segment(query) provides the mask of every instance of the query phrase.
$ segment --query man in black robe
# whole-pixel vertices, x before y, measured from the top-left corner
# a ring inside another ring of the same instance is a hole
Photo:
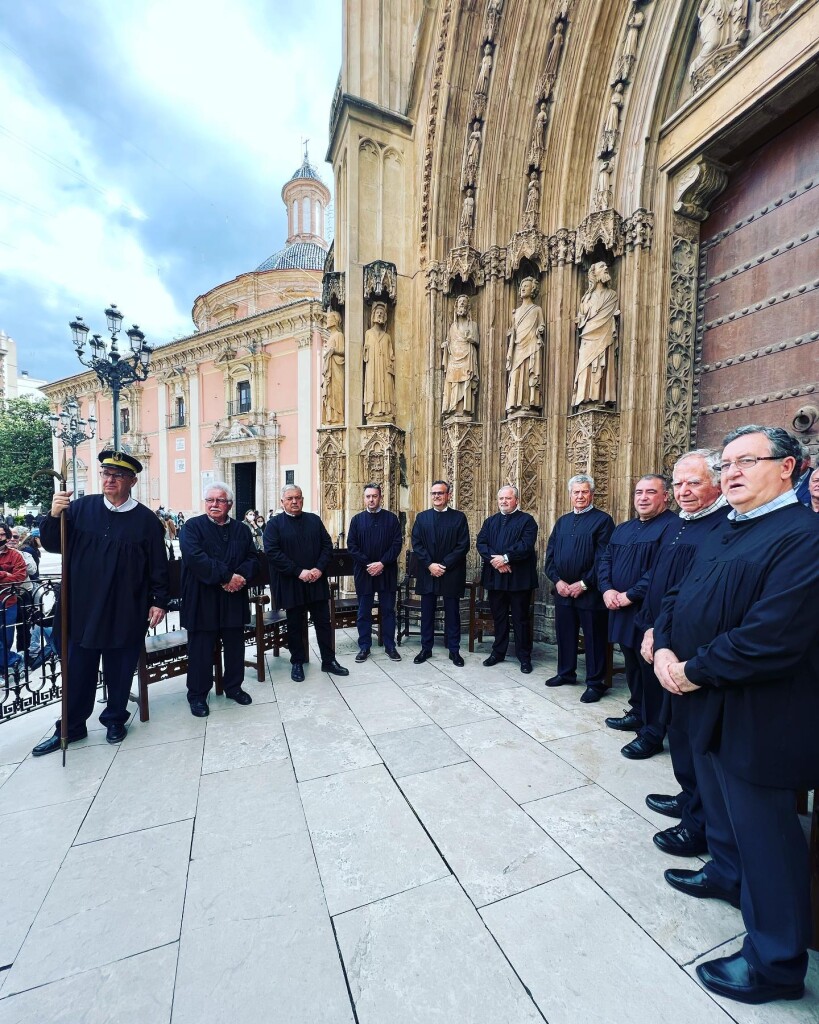
[[[674,700],[689,701],[690,728],[705,811],[711,860],[699,871],[667,870],[664,877],[674,888],[697,897],[725,899],[740,907],[747,932],[740,952],[698,965],[699,980],[712,992],[750,1004],[803,995],[811,931],[808,849],[797,814],[796,791],[819,786],[819,619],[816,615],[816,596],[819,591],[819,559],[805,555],[819,550],[819,519],[797,501],[793,488],[802,456],[801,443],[781,428],[749,425],[726,436],[721,460],[722,490],[732,508],[726,527],[707,537],[685,578],[666,598],[654,628],[655,672]]]
[[[639,664],[639,651],[642,635],[636,624],[636,618],[647,590],[650,573],[666,528],[676,519],[668,508],[669,481],[660,474],[649,474],[640,478],[635,485],[634,505],[638,518],[619,524],[612,533],[609,543],[601,552],[597,564],[598,586],[609,614],[609,643],[619,643],[624,658],[626,678],[630,694],[630,709],[621,717],[610,717],[605,720],[607,726],[614,729],[637,732],[642,726],[642,682]],[[640,757],[651,756],[663,749],[662,742]]]
[[[191,713],[196,717],[206,717],[209,712],[207,697],[213,685],[213,652],[217,641],[221,640],[224,657],[223,685],[225,696],[241,705],[252,704],[252,697],[241,687],[244,676],[244,625],[251,620],[246,583],[256,574],[258,565],[253,537],[249,530],[228,516],[234,501],[233,492],[225,482],[215,482],[207,488],[204,499],[206,514],[190,518],[182,529],[180,540],[182,562],[180,623],[188,630],[188,658],[187,691]]]
[[[70,502],[71,491],[54,493],[50,512],[39,521],[42,546],[50,552],[60,552],[60,515],[67,516],[69,591],[68,716],[68,743],[88,736],[86,723],[93,711],[101,657],[108,701],[99,719],[106,728],[106,741],[117,744],[125,738],[130,686],[148,626],[156,626],[163,618],[169,602],[168,569],[164,546],[164,531],[154,512],[130,497],[142,465],[128,453],[103,450],[100,454],[103,493],[84,496]],[[32,755],[41,756],[60,748],[60,721],[54,733],[35,747]],[[57,611],[55,624],[61,620]]]
[[[304,680],[303,664],[308,659],[303,640],[308,612],[313,622],[322,660],[321,669],[339,676],[349,676],[349,670],[341,666],[336,659],[333,644],[329,605],[329,587],[325,572],[331,556],[332,541],[319,516],[303,512],[303,496],[301,488],[295,485],[286,485],[281,492],[282,513],[268,520],[264,533],[264,549],[268,557],[271,585],[275,607],[286,609],[288,644],[291,656],[291,678],[299,683]]]
[[[481,582],[486,590],[494,624],[494,640],[491,652],[483,663],[487,667],[504,661],[508,649],[510,612],[515,635],[515,647],[522,674],[531,674],[532,640],[529,617],[531,594],[538,581],[535,548],[539,527],[533,517],[518,508],[519,493],[517,488],[511,485],[500,488],[497,495],[499,512],[485,519],[477,538],[476,547],[483,561]]]
[[[379,484],[369,482],[364,489],[365,509],[351,518],[347,536],[347,548],[354,560],[354,576],[358,605],[357,623],[359,650],[355,660],[360,664],[369,657],[372,641],[372,611],[374,599],[377,593],[382,636],[387,656],[393,661],[402,660],[396,648],[396,601],[398,581],[397,561],[403,544],[398,516],[382,507],[382,492]]]
[[[606,689],[606,656],[608,613],[597,585],[596,558],[609,542],[615,525],[610,515],[594,507],[594,479],[586,474],[580,474],[567,481],[572,511],[557,520],[548,541],[545,560],[545,574],[554,586],[555,627],[558,655],[557,674],[546,681],[547,688],[576,683],[578,633],[582,628],[586,655],[586,688],[580,699],[584,704],[600,701]]]
[[[647,591],[637,622],[638,628],[645,629],[639,658],[643,687],[643,725],[636,739],[626,745],[631,749],[644,744],[650,747],[662,741],[667,731],[673,770],[681,789],[678,795],[648,794],[646,804],[656,812],[681,819],[679,824],[658,832],[653,838],[656,845],[665,852],[680,856],[697,856],[707,852],[704,811],[697,785],[683,702],[674,702],[674,708],[667,692],[661,686],[653,670],[653,625],[665,596],[684,576],[704,539],[714,530],[724,527],[729,508],[720,488],[720,475],[713,453],[703,449],[686,453],[677,460],[673,469],[672,484],[675,499],[680,508],[678,520],[667,529],[651,572]],[[669,721],[672,709],[676,712],[673,721]]]
[[[468,524],[464,513],[449,507],[450,489],[446,481],[436,480],[431,487],[432,507],[418,514],[413,525],[411,537],[413,550],[418,562],[418,574],[414,591],[421,596],[421,649],[413,663],[421,664],[431,657],[434,640],[434,621],[438,595],[443,599],[445,632],[445,638],[450,660],[458,667],[463,667],[464,661],[459,652],[461,631],[460,614],[460,601],[464,594],[466,583],[466,558],[470,545]]]

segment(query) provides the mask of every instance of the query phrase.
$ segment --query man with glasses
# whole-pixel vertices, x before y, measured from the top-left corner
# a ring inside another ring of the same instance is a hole
[[[188,656],[187,691],[191,715],[202,718],[209,714],[208,695],[213,685],[213,654],[216,643],[221,640],[224,657],[224,695],[242,706],[252,704],[252,698],[242,687],[244,676],[244,625],[251,620],[247,584],[258,568],[254,538],[245,525],[228,516],[234,501],[233,492],[225,482],[214,482],[205,491],[205,514],[190,518],[182,529],[180,543],[182,562],[180,623],[188,630]]]
[[[436,480],[431,487],[432,507],[418,514],[413,525],[411,537],[413,551],[419,563],[415,592],[421,596],[421,649],[414,659],[414,664],[420,664],[431,658],[434,641],[434,621],[438,596],[443,598],[445,637],[450,659],[456,667],[464,667],[464,661],[459,652],[461,631],[460,614],[460,601],[464,594],[466,583],[466,558],[470,545],[469,530],[465,514],[449,507],[450,489],[446,481]]]
[[[696,970],[706,989],[747,1004],[802,997],[811,930],[808,848],[797,814],[796,791],[819,787],[819,619],[816,615],[816,596],[819,591],[819,519],[797,500],[793,489],[802,459],[802,444],[782,428],[749,425],[726,436],[720,466],[723,492],[731,508],[726,527],[705,538],[686,577],[666,598],[654,627],[654,671],[674,701],[689,702],[688,716],[712,859],[700,870],[667,870],[664,877],[672,887],[691,896],[726,900],[741,908],[746,930],[741,952],[700,964]]]
[[[49,513],[40,520],[41,540],[46,551],[60,552],[60,515],[67,516],[69,590],[68,743],[87,736],[87,721],[93,711],[101,658],[108,702],[99,719],[106,728],[106,740],[114,745],[125,739],[130,687],[147,628],[155,626],[163,619],[169,601],[168,572],[163,529],[153,512],[130,496],[143,465],[127,452],[108,450],[100,452],[102,494],[87,495],[70,502],[71,492],[56,492]],[[33,756],[43,756],[60,748],[60,721],[54,733],[34,748]]]

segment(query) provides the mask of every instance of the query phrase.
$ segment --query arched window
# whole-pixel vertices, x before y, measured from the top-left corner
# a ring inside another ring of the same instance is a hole
[[[120,434],[123,435],[129,433],[130,429],[130,411],[127,407],[120,409]]]

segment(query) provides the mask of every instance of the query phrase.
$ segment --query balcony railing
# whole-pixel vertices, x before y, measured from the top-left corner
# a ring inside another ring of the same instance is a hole
[[[241,399],[227,402],[226,416],[234,416],[246,414],[252,411],[250,398],[246,399]]]
[[[166,421],[167,429],[174,429],[186,427],[186,417],[184,413],[174,413],[166,415]]]

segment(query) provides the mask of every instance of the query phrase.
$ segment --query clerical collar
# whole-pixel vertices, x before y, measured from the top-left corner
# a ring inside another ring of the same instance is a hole
[[[513,514],[518,511],[519,511],[519,508],[515,508],[510,512],[505,512],[501,510],[500,509],[500,514],[503,516],[508,516]]]
[[[572,510],[575,515],[581,515],[590,511],[594,508],[593,502],[585,508],[580,510],[574,509]]]
[[[210,522],[218,527],[224,527],[228,525],[230,521],[229,517],[223,522],[225,523],[220,523],[213,519],[212,517],[208,516]]]
[[[448,505],[441,509],[438,509],[433,506],[432,507],[433,511],[440,512],[444,512],[448,511]]]
[[[746,513],[740,513],[733,509],[728,515],[728,519],[732,521],[741,522],[746,520],[759,518],[778,509],[789,505],[799,503],[793,487],[768,502]]]
[[[703,518],[723,507],[728,503],[724,495],[720,494],[718,498],[710,505],[694,513],[688,513],[682,510],[679,513],[679,517],[686,521],[691,521]]]
[[[373,515],[378,514],[381,510],[380,506],[379,508],[375,509],[376,510],[365,509],[369,514]]]
[[[110,511],[119,513],[129,511],[136,507],[138,503],[133,497],[129,495],[125,502],[119,506],[115,506],[103,495],[104,506]]]
[[[288,511],[284,510],[283,510],[285,515],[286,515],[291,518],[296,518],[300,517],[301,513],[297,514],[289,513]]]

